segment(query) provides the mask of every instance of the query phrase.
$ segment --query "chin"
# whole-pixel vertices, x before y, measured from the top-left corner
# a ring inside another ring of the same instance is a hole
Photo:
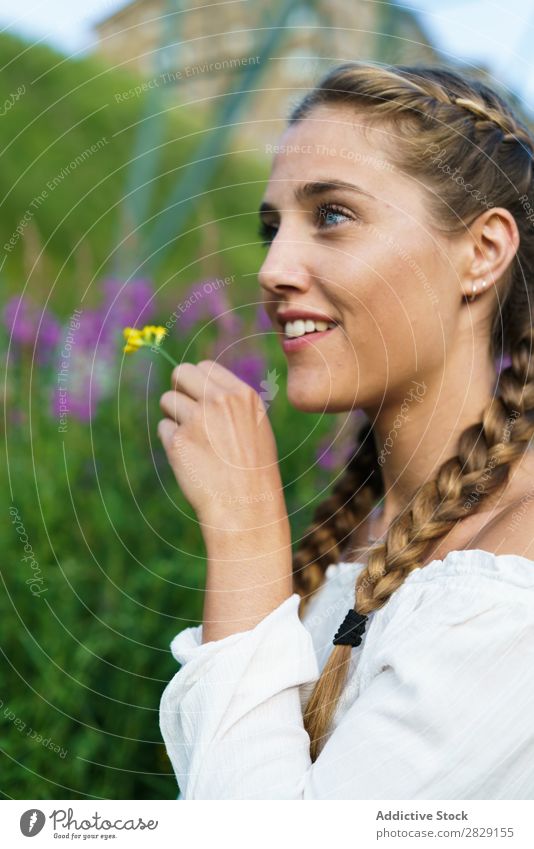
[[[323,389],[319,386],[308,386],[304,381],[299,384],[297,381],[289,381],[287,389],[287,397],[289,404],[299,411],[313,413],[331,413],[342,412],[350,409],[351,404],[345,404],[334,397],[332,386],[328,386]]]

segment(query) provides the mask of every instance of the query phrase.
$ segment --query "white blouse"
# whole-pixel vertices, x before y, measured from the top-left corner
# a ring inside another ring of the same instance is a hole
[[[160,729],[179,784],[181,799],[534,799],[534,561],[521,556],[475,549],[450,551],[445,558],[411,572],[382,608],[370,614],[361,645],[352,648],[349,674],[327,740],[313,765],[302,717],[305,704],[333,646],[332,638],[354,601],[355,580],[363,564],[344,562],[328,566],[323,584],[312,598],[302,620],[298,616],[299,594],[292,594],[252,629],[202,644],[202,625],[185,628],[171,641],[171,652],[181,667],[164,690],[160,706]]]

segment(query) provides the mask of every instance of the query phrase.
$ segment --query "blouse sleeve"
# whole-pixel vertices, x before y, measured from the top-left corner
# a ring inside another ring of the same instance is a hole
[[[381,611],[377,611],[365,639],[356,674],[349,681],[342,697],[351,704],[333,729],[316,761],[311,764],[308,736],[303,725],[299,685],[318,679],[319,672],[310,634],[298,617],[299,595],[293,594],[254,628],[208,644],[199,644],[201,626],[181,632],[172,643],[174,657],[183,665],[163,693],[160,716],[161,729],[184,799],[426,799],[531,798],[534,790],[534,729],[533,710],[534,626],[532,593],[483,576],[459,575],[404,583]]]
[[[160,708],[160,728],[184,799],[275,798],[287,798],[288,787],[293,787],[310,767],[309,738],[303,725],[299,685],[318,679],[319,671],[311,635],[298,616],[299,594],[293,593],[252,629],[202,644],[202,625],[188,628],[178,634],[171,643],[172,654],[182,666],[163,693]]]

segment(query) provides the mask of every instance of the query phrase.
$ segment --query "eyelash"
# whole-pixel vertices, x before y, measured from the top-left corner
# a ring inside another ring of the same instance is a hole
[[[350,215],[341,207],[336,204],[330,203],[321,203],[315,208],[314,213],[315,218],[319,221],[324,221],[325,217],[325,212],[333,212],[341,215],[353,221],[358,219],[354,215]],[[278,228],[268,224],[261,219],[258,230],[258,234],[262,241],[262,245],[265,247],[269,246],[275,237]],[[340,224],[333,224],[334,228]]]

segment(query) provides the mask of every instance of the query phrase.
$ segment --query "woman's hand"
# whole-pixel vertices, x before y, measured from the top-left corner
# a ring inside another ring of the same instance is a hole
[[[254,390],[221,365],[208,359],[197,364],[181,363],[171,373],[174,390],[162,394],[160,405],[167,417],[158,423],[158,432],[179,486],[197,513],[206,545],[208,562],[203,622],[203,642],[208,642],[253,627],[292,594],[292,562],[290,529],[279,469],[275,439],[262,400]]]
[[[205,532],[219,528],[238,530],[249,530],[261,517],[269,522],[287,518],[274,435],[261,398],[253,389],[223,366],[211,360],[204,360],[195,365],[184,361],[173,370],[171,381],[174,389],[161,395],[160,406],[167,417],[158,423],[158,433],[181,490],[194,509]]]

